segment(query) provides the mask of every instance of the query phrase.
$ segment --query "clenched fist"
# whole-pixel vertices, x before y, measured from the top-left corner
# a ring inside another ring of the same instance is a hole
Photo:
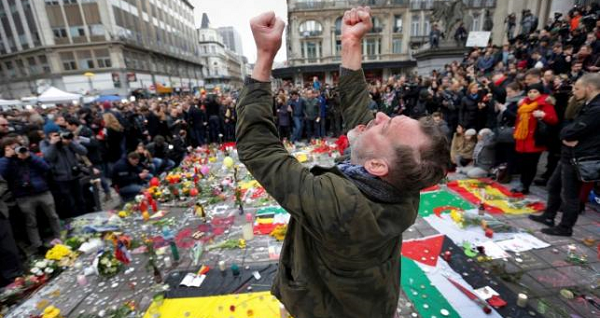
[[[281,18],[276,17],[274,12],[270,11],[262,14],[250,20],[250,25],[255,41],[257,48],[257,53],[260,59],[261,56],[274,58],[281,46],[282,42],[282,34],[285,27],[285,24]]]
[[[373,26],[369,7],[357,7],[345,12],[343,17],[342,24],[342,41],[356,41],[360,42],[365,34],[371,30]]]

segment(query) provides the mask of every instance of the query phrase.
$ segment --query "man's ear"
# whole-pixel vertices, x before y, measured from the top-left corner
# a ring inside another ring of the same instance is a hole
[[[381,159],[370,159],[365,162],[364,166],[365,168],[370,174],[381,178],[387,176],[389,172],[389,166],[387,162],[385,160]]]

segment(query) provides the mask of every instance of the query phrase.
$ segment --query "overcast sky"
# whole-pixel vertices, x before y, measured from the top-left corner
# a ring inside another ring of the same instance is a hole
[[[287,23],[287,7],[286,0],[190,0],[195,7],[194,11],[196,20],[196,27],[200,26],[202,14],[206,12],[213,28],[228,26],[232,26],[240,33],[243,44],[243,53],[248,59],[250,63],[254,63],[256,58],[256,49],[249,25],[249,20],[253,17],[265,11],[273,11]],[[286,60],[285,30],[283,36],[284,42],[275,60],[281,62]]]

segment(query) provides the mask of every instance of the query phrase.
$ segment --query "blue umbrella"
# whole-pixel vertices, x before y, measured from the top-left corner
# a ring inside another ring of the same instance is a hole
[[[99,96],[95,101],[96,102],[100,102],[100,103],[108,101],[109,102],[117,102],[122,100],[123,99],[119,96],[113,95],[101,95],[103,96]]]

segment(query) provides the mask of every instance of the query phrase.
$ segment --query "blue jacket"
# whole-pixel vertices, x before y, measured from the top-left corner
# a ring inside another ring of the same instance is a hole
[[[320,102],[320,113],[319,118],[320,116],[322,121],[323,120],[326,118],[327,112],[327,106],[326,99],[322,93],[318,98]]]
[[[288,104],[292,106],[293,112],[293,116],[296,117],[302,117],[302,118],[306,117],[306,103],[305,99],[301,98],[297,100],[289,99]]]
[[[0,174],[8,183],[9,188],[13,194],[15,198],[31,196],[45,192],[49,190],[49,188],[46,177],[48,172],[50,171],[50,166],[41,158],[31,153],[30,157],[24,160],[18,159],[16,156],[11,158],[4,157],[0,159]]]

